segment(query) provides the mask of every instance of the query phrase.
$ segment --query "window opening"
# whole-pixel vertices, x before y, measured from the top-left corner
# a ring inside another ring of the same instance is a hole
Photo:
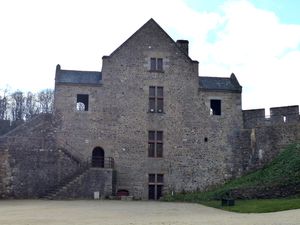
[[[77,94],[77,100],[76,109],[79,111],[88,111],[89,106],[88,102],[89,104],[89,95],[85,94]]]
[[[221,100],[212,99],[211,101],[210,99],[210,109],[211,111],[210,110],[211,113],[209,114],[214,115],[221,115]]]
[[[163,87],[159,87],[151,86],[149,88],[149,111],[153,113],[157,112],[158,113],[163,113],[163,106],[164,108],[163,100],[164,96],[163,95]]]
[[[149,200],[159,200],[163,195],[163,189],[164,175],[162,174],[149,174],[148,179],[149,177],[148,183],[149,181],[148,188],[148,194]]]
[[[204,142],[208,142],[208,138],[206,136],[204,139]]]
[[[163,71],[163,59],[161,58],[150,58],[150,71]]]
[[[155,157],[159,158],[163,157],[163,131],[149,131],[148,134],[148,157]]]
[[[285,116],[283,116],[283,122],[286,123],[287,117]]]

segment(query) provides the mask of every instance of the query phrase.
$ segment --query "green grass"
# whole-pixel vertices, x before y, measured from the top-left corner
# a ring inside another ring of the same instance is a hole
[[[222,208],[220,201],[201,201],[200,204],[229,211],[243,213],[263,213],[281,211],[285,210],[298,209],[300,208],[300,198],[294,198],[292,199],[265,199],[255,200],[257,199],[251,200],[236,200],[235,202],[235,206],[223,206]]]
[[[235,189],[241,189],[241,190],[254,187],[265,188],[284,185],[290,186],[300,184],[300,143],[290,145],[286,148],[269,164],[263,168],[252,173],[230,181],[221,186],[213,188],[211,190],[203,192],[177,193],[172,196],[167,194],[164,198],[165,201],[178,201],[199,203],[215,207],[220,208],[220,201],[214,201],[212,200],[220,199],[232,190]],[[230,208],[230,210],[238,212],[241,210],[241,212],[267,212],[291,209],[300,208],[300,202],[299,198],[291,199],[258,200],[249,200],[237,201],[237,206],[231,207],[224,207],[224,209]]]

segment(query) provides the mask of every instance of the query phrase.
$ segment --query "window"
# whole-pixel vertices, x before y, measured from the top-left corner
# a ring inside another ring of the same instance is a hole
[[[163,71],[163,59],[161,58],[151,58],[150,61],[150,71]]]
[[[283,116],[283,122],[286,123],[287,117],[285,116]]]
[[[77,111],[88,111],[89,95],[85,94],[77,94],[77,102],[76,107]]]
[[[151,86],[149,88],[149,110],[151,113],[155,113],[155,112],[159,113],[163,113],[163,87],[159,87]]]
[[[149,195],[148,193],[149,199],[150,200],[158,200],[162,197],[164,177],[163,176],[165,175],[161,174],[149,174],[148,179],[149,177],[148,184],[149,182],[148,187]]]
[[[163,131],[149,131],[148,134],[148,156],[151,157],[155,157],[159,158],[163,157]]]
[[[213,115],[221,115],[221,100],[212,99],[211,101],[210,99],[210,114]]]

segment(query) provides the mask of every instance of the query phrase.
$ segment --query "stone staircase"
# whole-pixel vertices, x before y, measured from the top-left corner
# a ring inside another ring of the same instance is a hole
[[[89,172],[90,168],[89,166],[84,167],[86,168],[79,169],[79,171],[73,175],[73,176],[66,179],[58,185],[50,188],[50,189],[46,191],[46,192],[42,197],[41,195],[41,199],[46,199],[50,200],[66,198],[66,195],[64,195],[65,191],[66,193],[70,187],[77,183]]]
[[[108,168],[90,167],[88,168],[62,184],[52,188],[47,191],[45,195],[41,197],[42,199],[49,200],[75,199],[92,199],[95,192],[99,192],[101,198],[107,198],[114,194],[114,187],[115,173],[113,168]]]

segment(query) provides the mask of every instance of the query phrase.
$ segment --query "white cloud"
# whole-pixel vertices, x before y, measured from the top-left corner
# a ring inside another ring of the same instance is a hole
[[[228,1],[223,7],[223,14],[221,29],[217,26],[214,31],[216,32],[217,38],[214,43],[205,43],[204,46],[197,46],[198,49],[203,48],[205,53],[199,56],[202,66],[200,70],[201,75],[219,75],[223,76],[232,72],[235,72],[244,88],[243,102],[244,108],[281,106],[282,105],[299,104],[299,92],[297,88],[298,75],[300,74],[300,69],[297,63],[300,59],[299,55],[300,33],[300,25],[291,25],[281,24],[274,13],[255,8],[254,6],[247,1]]]
[[[282,24],[274,13],[258,9],[246,0],[227,1],[222,7],[222,12],[197,12],[190,8],[181,0],[157,0],[147,1],[131,0],[125,1],[109,0],[47,0],[43,1],[35,0],[12,0],[0,2],[0,25],[1,29],[0,50],[0,88],[8,84],[15,89],[36,90],[49,87],[53,87],[55,67],[58,63],[67,69],[101,70],[101,56],[110,54],[150,18],[154,18],[174,39],[189,39],[191,57],[200,62],[200,75],[221,76],[228,76],[234,71],[244,88],[243,100],[244,108],[277,106],[291,104],[299,104],[297,86],[297,78],[300,71],[298,64],[300,60],[300,25],[292,25]],[[208,34],[214,34],[215,40],[208,40]]]

